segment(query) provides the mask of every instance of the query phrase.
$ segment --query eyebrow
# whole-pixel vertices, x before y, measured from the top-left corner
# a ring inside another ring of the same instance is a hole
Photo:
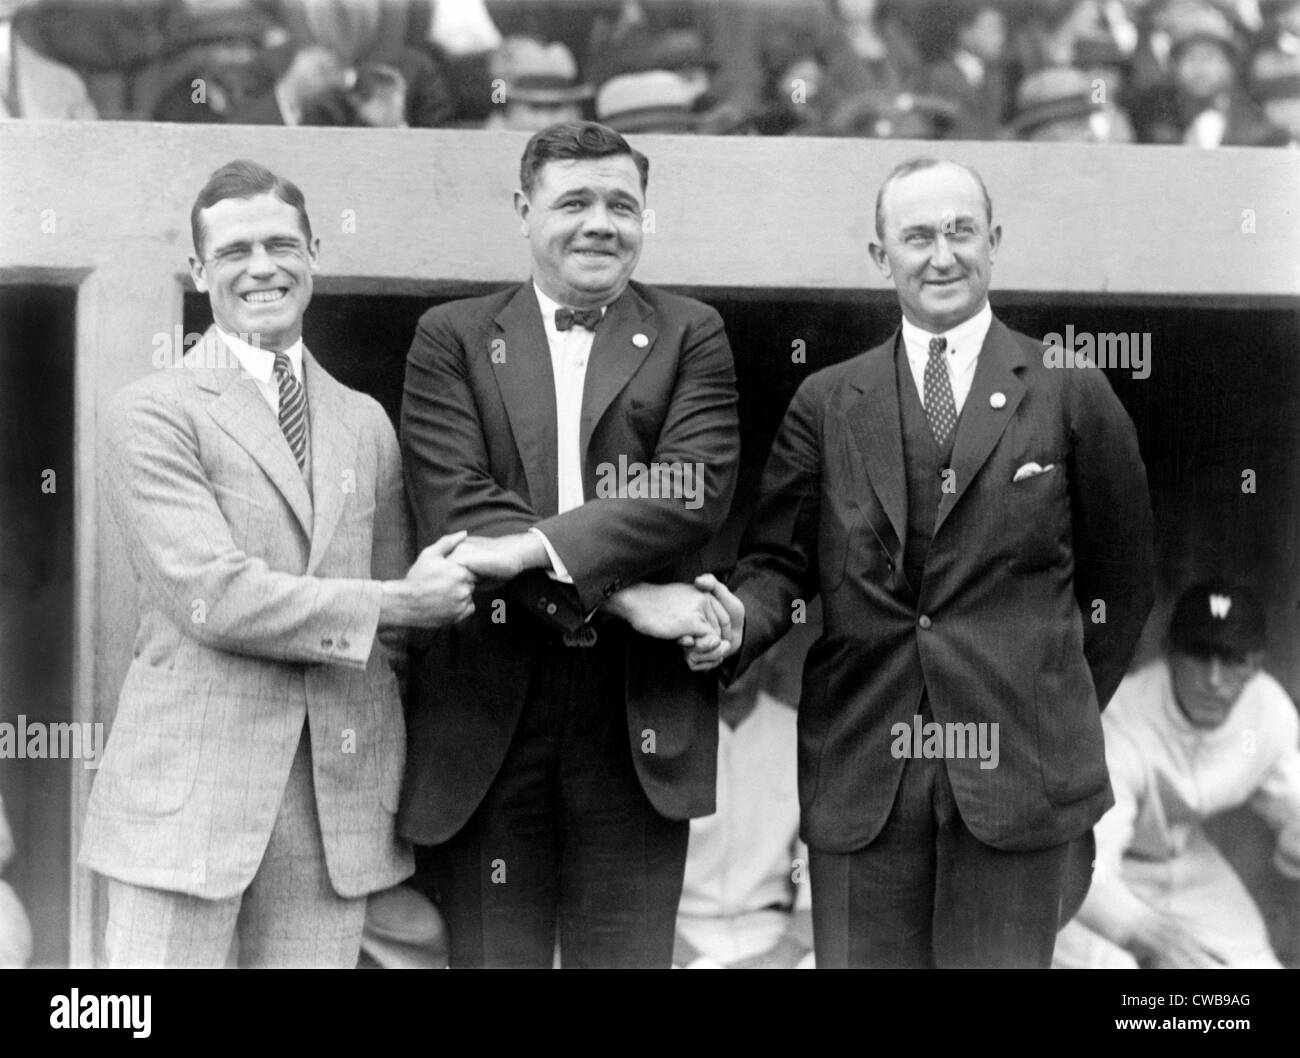
[[[598,195],[596,190],[588,186],[573,188],[567,188],[556,194],[551,200],[552,205],[570,197],[592,198]],[[606,193],[608,197],[625,200],[634,204],[638,204],[640,200],[622,188],[615,188]]]

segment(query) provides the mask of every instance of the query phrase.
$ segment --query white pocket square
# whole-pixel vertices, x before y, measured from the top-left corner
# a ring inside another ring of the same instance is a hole
[[[1042,466],[1036,462],[1030,462],[1023,465],[1017,469],[1013,477],[1013,484],[1048,472],[1056,468],[1054,463]]]

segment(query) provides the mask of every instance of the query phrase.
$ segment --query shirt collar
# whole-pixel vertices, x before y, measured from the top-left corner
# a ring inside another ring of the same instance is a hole
[[[548,335],[553,335],[559,333],[555,326],[555,313],[557,309],[566,307],[555,301],[545,294],[534,279],[533,286]],[[602,316],[606,313],[609,305],[604,305],[599,308]]]
[[[992,321],[991,305],[986,301],[982,309],[969,319],[941,335],[947,339],[947,352],[954,357],[954,366],[958,368],[968,364],[977,358],[983,345]],[[902,332],[905,345],[910,357],[919,357],[923,363],[928,357],[929,343],[932,337],[938,337],[912,323],[904,317],[902,324]]]
[[[245,371],[263,384],[270,384],[274,374],[275,355],[273,351],[255,346],[219,328],[218,332]],[[303,342],[300,338],[284,351],[289,358],[296,378],[301,382],[303,378]]]

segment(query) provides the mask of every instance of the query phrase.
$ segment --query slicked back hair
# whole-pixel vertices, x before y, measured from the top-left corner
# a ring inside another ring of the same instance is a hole
[[[928,156],[918,156],[906,160],[898,164],[883,181],[877,194],[875,206],[875,227],[877,238],[883,242],[884,236],[884,223],[883,202],[885,191],[893,182],[918,172],[947,165],[955,167],[967,173],[974,179],[980,190],[984,201],[988,226],[992,228],[992,207],[991,198],[982,177],[976,170],[955,161]]]
[[[630,156],[638,169],[643,195],[648,184],[649,160],[645,155],[631,147],[619,132],[595,122],[577,121],[555,124],[534,134],[526,145],[520,164],[520,187],[526,196],[531,196],[537,175],[548,162],[562,160],[583,160],[625,155]]]
[[[201,211],[223,200],[249,198],[270,192],[298,212],[300,225],[309,245],[312,240],[311,225],[306,211],[304,195],[294,183],[278,176],[259,163],[245,159],[238,159],[227,163],[214,171],[198,195],[192,207],[190,217],[192,237],[196,254],[202,259],[205,234]]]

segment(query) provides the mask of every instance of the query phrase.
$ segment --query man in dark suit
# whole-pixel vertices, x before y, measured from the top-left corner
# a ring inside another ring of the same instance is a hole
[[[731,354],[719,315],[703,304],[629,281],[640,253],[648,161],[612,129],[576,121],[541,130],[525,147],[515,205],[532,257],[532,281],[496,294],[435,307],[422,317],[409,355],[401,427],[405,471],[420,540],[435,540],[449,527],[470,532],[454,559],[501,588],[478,593],[475,618],[435,638],[415,667],[409,754],[399,827],[412,842],[434,847],[428,859],[451,936],[453,966],[551,966],[557,938],[564,966],[669,966],[691,819],[714,811],[717,717],[712,679],[687,670],[672,639],[691,634],[718,642],[717,602],[685,583],[704,568],[699,552],[727,515],[738,456],[737,400]]]
[[[1131,422],[1097,368],[1050,369],[1041,343],[1010,330],[990,314],[986,291],[1001,235],[981,178],[954,163],[917,159],[897,167],[879,191],[873,260],[898,289],[904,322],[889,342],[806,379],[793,398],[768,460],[758,507],[730,591],[709,577],[696,581],[728,605],[734,630],[726,645],[691,653],[692,668],[705,668],[730,651],[742,671],[790,626],[796,601],[822,594],[825,629],[806,662],[799,720],[801,832],[809,847],[817,966],[1048,966],[1058,925],[1076,908],[1086,881],[1091,826],[1111,803],[1099,715],[1124,673],[1152,601],[1152,526],[1145,475]]]

